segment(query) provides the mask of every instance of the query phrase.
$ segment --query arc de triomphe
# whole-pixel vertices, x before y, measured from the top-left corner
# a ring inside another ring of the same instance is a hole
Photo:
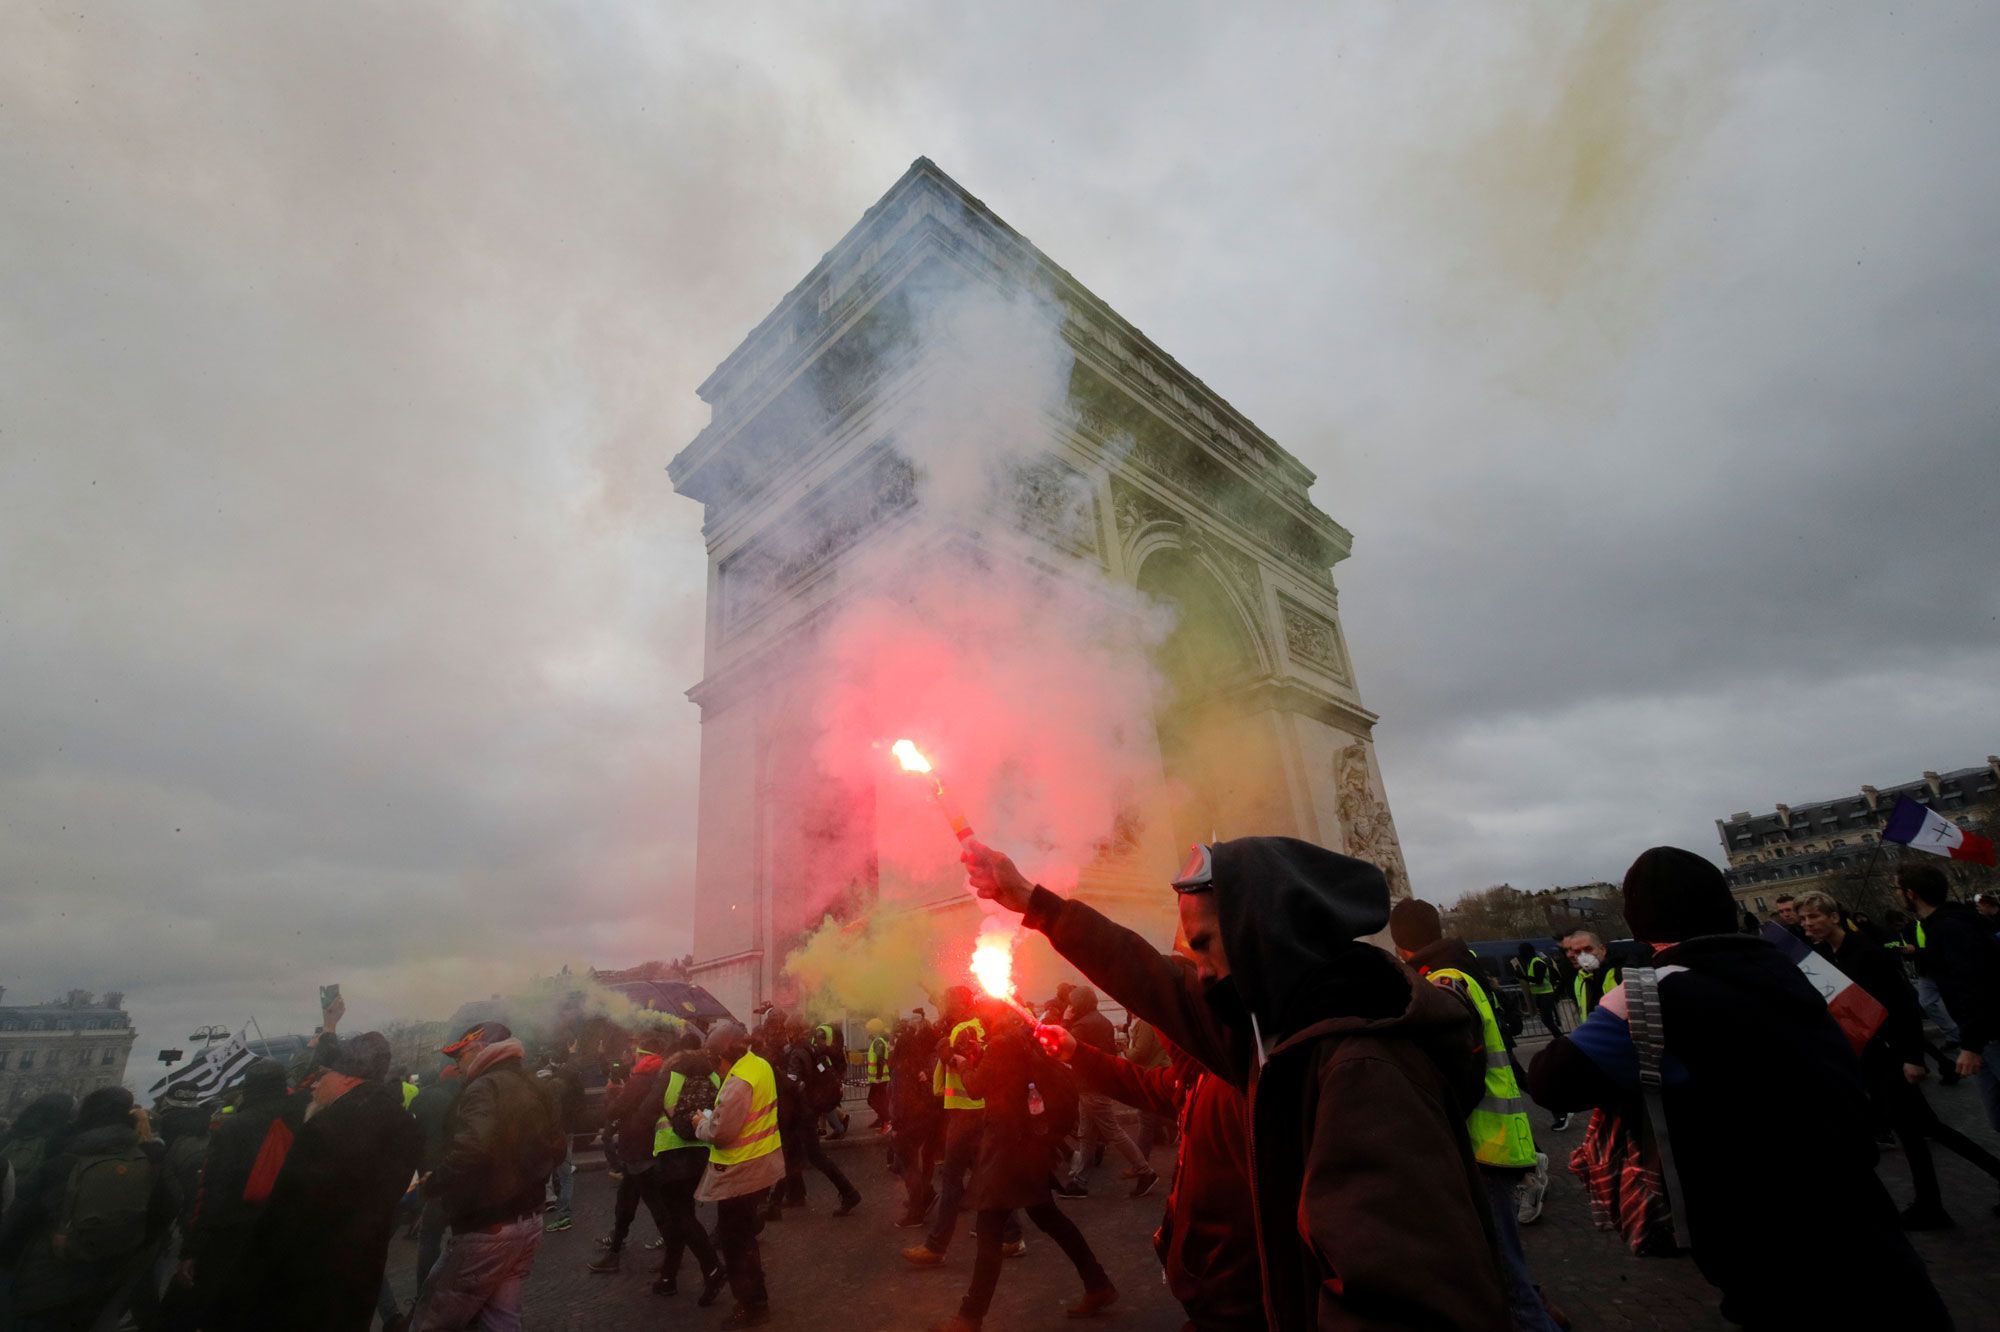
[[[895,526],[916,503],[913,470],[894,442],[917,358],[907,314],[914,294],[947,285],[1033,291],[1055,315],[1068,354],[1071,413],[1048,421],[1047,454],[1022,472],[1013,502],[1025,560],[1059,559],[1175,607],[1176,627],[1156,653],[1176,700],[1157,720],[1163,799],[1151,816],[1174,826],[1136,858],[1109,856],[1077,889],[1127,919],[1165,919],[1174,848],[1210,834],[1285,833],[1382,864],[1399,896],[1408,886],[1370,735],[1377,717],[1362,706],[1341,625],[1332,567],[1350,554],[1351,535],[1308,498],[1315,477],[1294,457],[925,158],[919,159],[699,387],[712,420],[669,464],[676,490],[705,504],[708,586],[704,679],[689,692],[703,712],[694,930],[695,977],[738,1013],[782,993],[786,953],[821,911],[779,867],[805,804],[794,797],[802,708],[785,689],[786,670],[844,594],[841,573],[877,530]]]

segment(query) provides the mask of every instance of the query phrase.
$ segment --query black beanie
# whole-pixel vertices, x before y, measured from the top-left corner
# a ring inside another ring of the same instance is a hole
[[[1624,877],[1625,915],[1637,939],[1649,943],[1677,942],[1703,935],[1732,933],[1738,928],[1738,911],[1721,871],[1706,857],[1675,847],[1655,847],[1639,855]]]
[[[1440,913],[1434,905],[1414,898],[1408,898],[1395,903],[1390,912],[1388,926],[1392,940],[1397,948],[1415,953],[1443,938]]]

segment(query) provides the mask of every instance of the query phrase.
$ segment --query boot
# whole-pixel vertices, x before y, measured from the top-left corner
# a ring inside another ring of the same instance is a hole
[[[697,1301],[698,1307],[706,1308],[712,1306],[727,1283],[727,1273],[723,1265],[718,1262],[717,1266],[710,1272],[704,1274],[702,1291]]]
[[[1067,1316],[1074,1319],[1089,1317],[1101,1312],[1116,1301],[1118,1293],[1115,1287],[1108,1283],[1104,1285],[1087,1291],[1075,1305],[1070,1306],[1066,1312]]]
[[[844,1217],[850,1214],[859,1206],[863,1199],[861,1194],[856,1192],[843,1199],[840,1205],[832,1214],[836,1217]]]

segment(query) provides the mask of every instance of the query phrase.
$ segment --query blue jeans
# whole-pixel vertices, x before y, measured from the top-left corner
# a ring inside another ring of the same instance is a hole
[[[1960,1039],[1959,1029],[1949,1014],[1934,980],[1928,977],[1919,977],[1915,982],[1921,1010],[1938,1028],[1947,1044],[1957,1044]]]
[[[573,1140],[565,1133],[565,1156],[555,1169],[558,1218],[570,1218],[572,1214],[575,1169],[573,1157]]]
[[[1557,1332],[1533,1284],[1522,1244],[1517,1218],[1516,1186],[1524,1177],[1524,1172],[1481,1166],[1479,1172],[1485,1185],[1493,1220],[1498,1262],[1501,1269],[1513,1332]]]

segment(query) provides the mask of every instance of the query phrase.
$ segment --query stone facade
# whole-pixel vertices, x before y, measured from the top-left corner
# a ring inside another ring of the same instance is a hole
[[[123,994],[111,991],[100,999],[88,991],[74,990],[64,1000],[25,1006],[0,1006],[0,1114],[12,1118],[23,1106],[44,1093],[62,1091],[78,1097],[95,1088],[122,1083],[136,1033],[122,1006]]]
[[[1769,917],[1778,894],[1796,895],[1807,890],[1826,891],[1848,903],[1863,878],[1874,888],[1888,881],[1897,848],[1891,843],[1885,856],[1879,834],[1900,797],[1907,797],[1970,829],[1988,826],[2000,817],[2000,757],[1988,756],[1985,766],[1945,772],[1925,772],[1921,778],[1882,787],[1864,786],[1854,795],[1796,805],[1777,804],[1771,813],[1755,815],[1743,810],[1715,823],[1729,864],[1727,878],[1738,902],[1762,918]]]
[[[1071,366],[1067,409],[1048,419],[1046,448],[995,501],[1021,540],[1005,557],[1051,568],[1069,566],[1175,606],[1204,625],[1201,642],[1168,640],[1161,667],[1179,686],[1173,710],[1158,718],[1162,791],[1132,822],[1174,829],[1159,845],[1256,832],[1292,834],[1383,864],[1401,895],[1408,885],[1370,734],[1376,717],[1360,704],[1331,569],[1351,551],[1351,535],[1309,499],[1314,477],[1298,460],[926,159],[919,160],[699,388],[712,419],[669,465],[675,488],[704,505],[710,581],[704,679],[690,692],[703,718],[693,977],[739,1013],[770,997],[789,942],[804,925],[768,866],[811,817],[789,793],[788,757],[806,749],[811,722],[784,693],[785,665],[841,593],[843,569],[910,520],[919,478],[896,443],[925,372],[902,310],[944,282],[1035,293],[1056,314]],[[1171,912],[1158,889],[1176,867],[1172,851],[1140,863],[1114,854],[1133,845],[1124,827],[1106,829],[1107,859],[1087,873],[1078,891],[1127,911]],[[1221,753],[1279,778],[1251,787],[1190,756]]]

